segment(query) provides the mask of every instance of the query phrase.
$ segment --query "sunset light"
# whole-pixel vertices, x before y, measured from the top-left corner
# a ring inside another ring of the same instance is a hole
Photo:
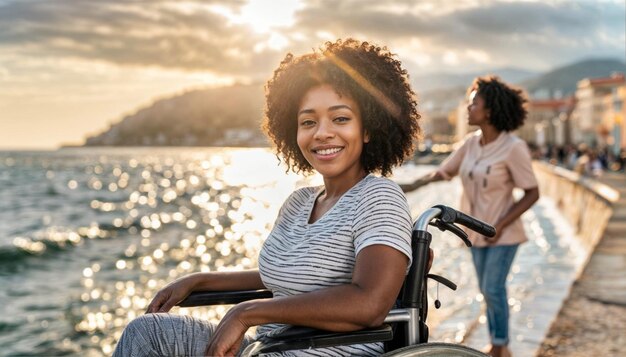
[[[0,355],[112,357],[170,355],[387,356],[391,355],[518,356],[612,356],[626,350],[626,224],[626,0],[0,0]],[[348,333],[346,339],[310,331],[318,328]],[[402,322],[405,327],[388,344],[390,325]]]

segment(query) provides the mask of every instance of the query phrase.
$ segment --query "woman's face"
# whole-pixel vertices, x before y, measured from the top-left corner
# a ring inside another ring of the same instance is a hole
[[[469,97],[468,114],[468,121],[469,125],[480,125],[489,123],[489,117],[490,113],[489,109],[485,108],[485,103],[484,98],[480,95],[475,90],[470,93]]]
[[[322,85],[311,88],[302,99],[298,110],[297,121],[297,143],[302,153],[311,166],[326,179],[340,178],[345,179],[360,178],[363,174],[363,168],[360,162],[360,158],[363,148],[363,144],[369,142],[369,137],[365,132],[357,103],[349,97],[341,96],[329,85]]]

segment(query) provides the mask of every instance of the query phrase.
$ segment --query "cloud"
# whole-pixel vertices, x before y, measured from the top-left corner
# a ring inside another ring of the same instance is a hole
[[[254,45],[266,39],[248,26],[230,23],[226,17],[211,11],[210,3],[190,3],[190,7],[186,8],[167,1],[135,1],[79,2],[68,0],[59,0],[52,2],[16,1],[0,5],[0,46],[20,47],[21,53],[26,56],[68,56],[107,61],[121,65],[156,66],[197,71],[211,71],[226,74],[248,75],[267,69],[268,62],[278,62],[280,54],[269,46],[262,51],[253,52]],[[220,6],[229,6],[236,9],[246,4],[242,1],[220,2]],[[238,54],[236,58],[231,57],[234,52]]]
[[[337,2],[329,1],[311,1],[308,7],[298,13],[297,27],[313,32],[320,28],[324,28],[339,36],[348,36],[352,34],[383,39],[399,46],[411,39],[418,38],[422,44],[422,51],[432,56],[449,59],[449,51],[453,50],[468,54],[458,59],[469,65],[509,65],[545,69],[577,60],[583,57],[610,56],[624,59],[625,8],[623,2],[555,1],[548,2],[476,1],[453,2],[458,5],[456,9],[436,8],[442,2],[432,2],[433,6],[412,7],[406,2],[401,3],[389,1],[377,7],[362,6],[361,1],[345,1]],[[404,11],[386,11],[384,6],[395,3],[396,9],[404,7]],[[486,54],[480,58],[471,55],[479,52]],[[486,57],[490,59],[490,63],[483,61]]]
[[[301,53],[317,46],[329,36],[343,37],[354,36],[386,44],[406,58],[409,67],[439,69],[445,64],[469,69],[503,65],[540,69],[546,69],[585,57],[610,56],[624,59],[625,25],[623,1],[603,2],[557,0],[537,2],[528,1],[458,0],[453,2],[400,0],[304,0],[295,14],[293,26],[276,26],[265,32],[255,31],[254,23],[232,21],[225,13],[241,14],[248,2],[243,0],[183,1],[86,1],[58,0],[52,1],[0,0],[0,51],[9,48],[29,57],[52,56],[104,61],[123,66],[154,66],[179,70],[201,71],[233,76],[266,77],[280,61],[287,49],[295,53]],[[451,52],[457,57],[452,62]]]

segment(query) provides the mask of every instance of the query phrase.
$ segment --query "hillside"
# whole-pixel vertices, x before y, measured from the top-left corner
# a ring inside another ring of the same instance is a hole
[[[517,83],[537,76],[540,73],[514,68],[500,68],[488,72],[458,73],[452,73],[442,72],[419,75],[413,75],[410,77],[413,88],[418,93],[444,90],[456,87],[465,87],[469,85],[475,77],[490,74],[494,74],[509,82]]]
[[[88,138],[85,145],[90,146],[262,146],[267,145],[265,138],[260,129],[264,98],[262,84],[236,85],[226,87],[190,91],[186,93],[157,101],[131,115],[124,117],[120,121],[98,135]],[[607,76],[616,71],[626,72],[626,63],[608,59],[595,59],[582,61],[547,72],[529,79],[533,72],[515,69],[494,70],[492,73],[500,76],[505,80],[526,88],[533,98],[571,94],[575,90],[577,82],[583,78]],[[418,96],[419,109],[422,114],[446,117],[448,112],[457,107],[464,97],[466,88],[477,74],[450,74],[440,73],[411,78]]]
[[[495,71],[491,73],[499,76],[506,81],[518,85],[527,91],[531,98],[541,98],[571,95],[576,90],[577,82],[584,78],[591,78],[609,76],[614,72],[621,72],[626,73],[626,64],[617,60],[603,59],[590,59],[555,69],[528,79],[524,79],[524,72],[520,71],[516,81],[514,72],[502,71]],[[466,88],[471,84],[473,77],[468,77],[465,84],[446,88],[436,88],[432,90],[425,91],[419,95],[422,110],[440,113],[446,113],[456,108],[465,95]]]
[[[102,133],[87,139],[86,146],[211,146],[215,145],[222,146],[234,145],[239,146],[257,146],[266,144],[260,129],[264,99],[262,85],[236,85],[218,88],[192,91],[171,98],[159,100],[131,115],[125,117]]]
[[[557,94],[566,95],[572,94],[576,90],[577,82],[583,78],[592,77],[599,77],[610,76],[612,72],[626,72],[626,63],[617,60],[607,59],[589,59],[555,69],[532,79],[521,82],[520,84],[527,89],[529,93],[544,96],[548,96]]]

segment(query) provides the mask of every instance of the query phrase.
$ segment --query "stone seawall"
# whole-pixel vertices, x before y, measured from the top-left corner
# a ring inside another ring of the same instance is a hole
[[[577,237],[586,250],[590,254],[602,237],[608,222],[612,214],[612,205],[619,197],[619,193],[611,187],[584,177],[571,171],[542,162],[534,162],[535,173],[539,182],[541,195],[550,197],[555,201],[563,215],[567,218],[576,231]]]
[[[588,262],[571,288],[569,294],[535,356],[540,357],[551,357],[624,356],[626,351],[626,260],[626,173],[607,172],[595,180],[581,179],[567,171],[559,170],[543,164],[537,164],[536,171],[541,175],[546,194],[562,202],[564,212],[568,212],[579,231],[580,239],[592,248],[589,253]],[[605,216],[610,210],[611,214],[607,222]],[[579,188],[568,188],[573,184]],[[589,196],[584,198],[575,196]]]

